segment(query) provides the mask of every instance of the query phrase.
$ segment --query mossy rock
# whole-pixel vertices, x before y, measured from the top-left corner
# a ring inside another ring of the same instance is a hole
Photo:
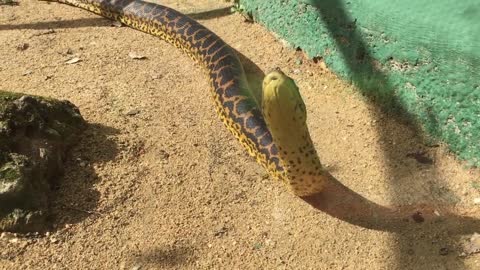
[[[0,231],[11,231],[18,232],[41,231],[47,229],[48,225],[46,221],[49,206],[48,199],[52,185],[57,184],[63,173],[63,164],[67,151],[78,139],[86,124],[79,111],[71,102],[0,91]]]

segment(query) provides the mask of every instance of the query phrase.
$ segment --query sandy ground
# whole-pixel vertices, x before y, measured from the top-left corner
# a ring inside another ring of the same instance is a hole
[[[154,37],[123,27],[115,27],[107,20],[65,5],[23,0],[18,6],[0,6],[0,88],[69,100],[79,107],[90,126],[71,153],[62,184],[53,192],[52,219],[55,228],[45,235],[0,239],[0,269],[440,269],[480,269],[480,255],[460,257],[463,240],[479,228],[470,227],[468,233],[456,231],[457,226],[425,227],[425,223],[412,225],[412,229],[399,232],[380,231],[353,225],[319,211],[287,192],[283,186],[269,178],[263,169],[250,158],[217,119],[208,92],[208,82],[200,67],[176,49]],[[455,205],[478,212],[473,200],[480,196],[477,183],[480,172],[457,160],[442,147],[425,143],[418,130],[382,113],[354,90],[323,69],[321,65],[305,60],[300,65],[301,54],[285,47],[260,25],[246,23],[241,15],[203,12],[229,6],[221,1],[161,1],[190,15],[195,12],[202,22],[263,71],[279,66],[297,81],[307,105],[309,127],[322,160],[337,179],[366,198],[380,204],[439,203]],[[424,164],[411,157],[423,150],[423,156],[433,159],[433,164]],[[130,52],[145,56],[144,61],[130,58]],[[72,64],[64,63],[76,57],[82,61]]]

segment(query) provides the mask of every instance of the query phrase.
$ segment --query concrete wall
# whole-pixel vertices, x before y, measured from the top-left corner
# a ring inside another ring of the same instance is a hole
[[[241,9],[250,14],[259,22],[289,42],[292,46],[301,48],[311,57],[322,57],[329,68],[345,79],[351,81],[363,92],[374,98],[377,103],[385,108],[398,110],[418,120],[428,134],[445,142],[462,159],[468,160],[471,165],[480,166],[480,1],[476,0],[453,1],[447,0],[391,0],[387,1],[371,0],[354,1],[332,0],[240,0]]]

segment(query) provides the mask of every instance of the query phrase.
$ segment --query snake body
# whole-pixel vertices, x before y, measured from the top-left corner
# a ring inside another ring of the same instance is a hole
[[[275,140],[266,122],[261,110],[250,89],[242,66],[234,50],[219,37],[198,22],[175,10],[164,6],[139,0],[45,0],[63,3],[84,9],[107,18],[118,21],[132,28],[157,36],[180,49],[204,67],[208,74],[212,96],[214,101],[217,114],[228,129],[245,148],[250,155],[255,157],[257,162],[263,166],[272,176],[286,183],[296,195],[305,196],[318,192],[322,189],[321,181],[315,180],[321,173],[321,166],[319,160],[312,157],[317,155],[306,129],[305,117],[292,120],[301,124],[290,126],[293,128],[300,127],[299,131],[294,133],[298,135],[286,139],[282,134],[288,133],[289,126],[284,126]],[[289,87],[277,87],[282,84],[263,84],[274,91],[267,92],[274,94],[270,100],[275,100],[276,89],[286,89],[298,93],[298,89]],[[275,78],[288,78],[282,73],[276,72]],[[285,146],[277,145],[277,140],[281,141]],[[264,107],[275,103],[264,103]],[[299,102],[292,100],[294,105]],[[270,113],[276,113],[273,108]],[[313,163],[305,167],[306,163]],[[264,94],[265,99],[269,94]]]

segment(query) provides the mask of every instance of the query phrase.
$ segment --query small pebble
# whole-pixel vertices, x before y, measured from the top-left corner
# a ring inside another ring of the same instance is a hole
[[[292,47],[290,43],[287,41],[283,39],[279,39],[279,40],[282,45],[283,46],[287,48],[291,48]]]
[[[442,256],[444,256],[448,255],[449,251],[449,249],[445,247],[444,247],[439,250],[439,254]]]
[[[416,212],[411,216],[413,220],[417,223],[421,223],[424,222],[425,219],[424,218],[421,212],[418,211]]]
[[[19,239],[17,238],[13,238],[9,240],[9,242],[15,244],[19,242]]]
[[[31,74],[34,72],[30,70],[26,70],[26,71],[22,73],[22,76],[26,76]]]
[[[126,115],[131,116],[132,116],[136,115],[140,113],[140,110],[138,109],[134,109],[129,111],[126,113]]]
[[[164,150],[160,150],[159,153],[159,157],[164,160],[168,159],[170,155],[169,153],[168,153]]]
[[[270,247],[274,247],[276,243],[274,243],[276,242],[270,239],[266,239],[265,241],[265,245]]]
[[[479,197],[477,198],[476,198],[473,200],[474,204],[479,205],[480,205],[480,197]]]
[[[22,51],[23,51],[29,48],[29,44],[27,43],[22,43],[16,46],[17,50]]]
[[[228,229],[227,227],[223,226],[222,227],[218,229],[214,232],[214,236],[218,237],[222,237],[223,236],[227,233]]]
[[[327,66],[326,66],[325,62],[321,61],[320,64],[319,63],[321,69],[326,70],[327,70]]]

